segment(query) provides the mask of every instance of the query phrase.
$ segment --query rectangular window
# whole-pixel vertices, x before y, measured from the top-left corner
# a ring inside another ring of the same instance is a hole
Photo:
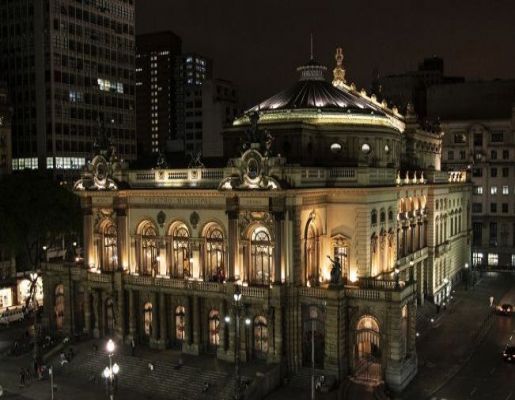
[[[509,150],[503,150],[502,155],[503,160],[508,160],[509,158]]]
[[[475,213],[481,213],[482,211],[482,204],[480,203],[473,203],[472,206],[472,212]]]
[[[497,266],[498,264],[498,254],[496,253],[489,253],[488,256],[488,265],[493,266]]]
[[[476,177],[482,177],[482,168],[473,168],[473,176]]]
[[[505,185],[503,185],[502,190],[502,194],[504,195],[508,195],[509,193],[509,186]]]
[[[473,232],[473,242],[474,246],[481,246],[482,244],[482,223],[478,222],[474,222],[472,226]],[[514,227],[515,229],[515,224]]]
[[[460,160],[465,160],[466,158],[466,152],[464,151],[460,151]]]
[[[453,159],[454,161],[454,152],[452,151],[448,151],[448,160],[452,161]]]
[[[496,195],[497,193],[497,186],[492,186],[490,191],[491,193],[491,195]]]
[[[490,246],[495,247],[497,247],[497,223],[495,222],[491,222],[489,225],[489,231],[490,229],[489,236],[489,242]]]
[[[496,213],[497,211],[497,204],[495,203],[491,203],[490,205],[490,209],[491,213]]]
[[[509,177],[509,168],[507,167],[503,167],[502,170],[502,176],[505,177]]]
[[[465,135],[463,134],[455,134],[454,137],[454,143],[461,144],[465,143],[466,139]]]
[[[515,254],[512,254],[511,257],[511,266],[514,267],[515,267]]]
[[[497,169],[496,167],[492,167],[490,171],[490,176],[493,177],[497,177]]]
[[[483,253],[478,252],[474,252],[473,255],[473,265],[475,266],[479,266],[483,264],[483,261],[484,257]]]
[[[491,153],[491,160],[497,160],[497,152],[496,150],[492,150]]]
[[[498,143],[503,142],[503,133],[501,132],[491,133],[491,142]]]
[[[477,133],[475,134],[474,135],[474,146],[482,146],[483,144],[483,135],[481,133]]]
[[[508,203],[502,203],[502,213],[508,213]]]
[[[474,189],[474,194],[477,195],[482,195],[483,193],[483,187],[481,186],[475,186]]]

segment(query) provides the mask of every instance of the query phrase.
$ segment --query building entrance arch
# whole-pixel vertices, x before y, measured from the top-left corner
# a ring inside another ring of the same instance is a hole
[[[376,319],[369,315],[363,315],[358,321],[356,325],[355,336],[354,361],[354,375],[358,378],[368,380],[381,380],[381,335],[379,325]]]

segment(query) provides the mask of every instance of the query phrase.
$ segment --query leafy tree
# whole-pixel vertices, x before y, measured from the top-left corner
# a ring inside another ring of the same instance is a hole
[[[43,246],[51,248],[65,237],[72,235],[76,236],[80,232],[81,222],[79,200],[71,191],[57,182],[45,176],[31,172],[24,172],[4,177],[0,182],[0,241],[16,258],[18,271],[36,270],[40,264],[41,260],[44,255]]]

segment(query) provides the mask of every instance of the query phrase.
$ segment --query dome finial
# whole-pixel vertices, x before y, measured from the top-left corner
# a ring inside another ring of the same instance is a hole
[[[345,75],[345,70],[343,67],[343,59],[344,57],[342,48],[337,48],[336,51],[335,58],[336,62],[336,66],[333,71],[333,80],[332,85],[340,89],[343,89],[346,82]]]

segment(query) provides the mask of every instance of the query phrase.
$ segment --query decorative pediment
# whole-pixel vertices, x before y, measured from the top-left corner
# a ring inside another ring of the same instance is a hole
[[[257,149],[249,149],[238,159],[234,160],[234,164],[238,171],[237,175],[224,178],[219,185],[219,190],[271,190],[280,189],[280,186],[277,180],[269,175],[268,157],[264,157]]]

